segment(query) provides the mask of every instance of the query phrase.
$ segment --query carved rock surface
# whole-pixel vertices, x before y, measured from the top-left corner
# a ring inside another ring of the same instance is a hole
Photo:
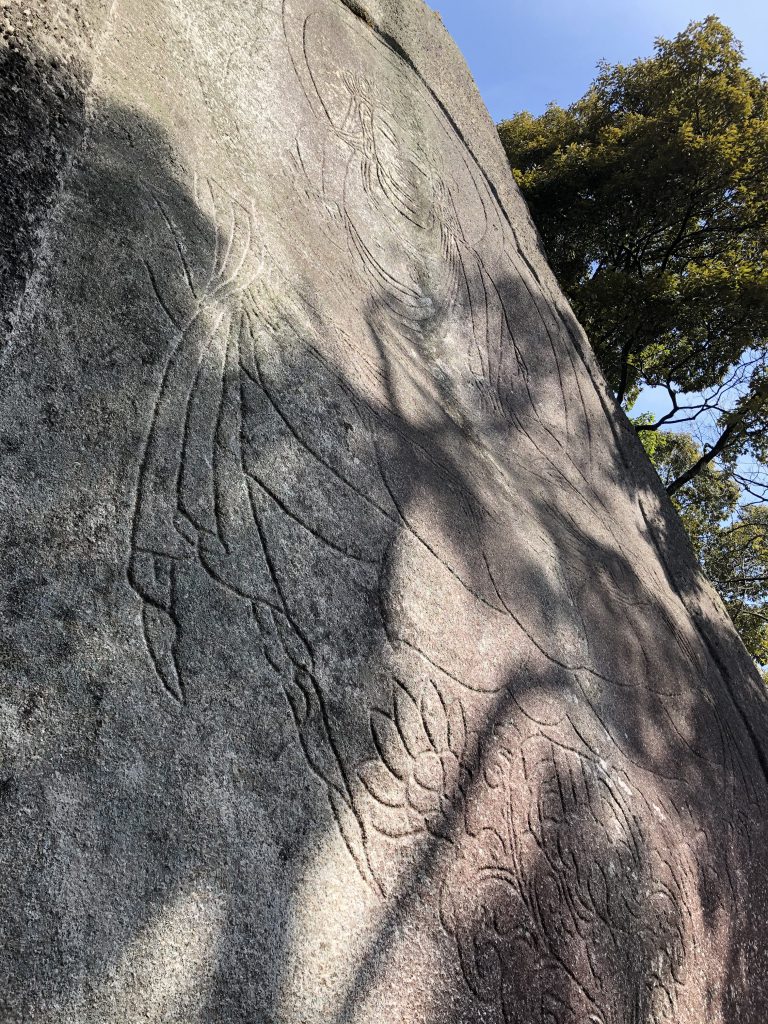
[[[0,54],[2,172],[0,291],[0,625],[0,1021],[4,1024],[375,1024],[763,1024],[768,1016],[768,714],[761,682],[697,565],[637,441],[604,385],[582,331],[556,285],[471,77],[436,15],[419,0],[175,0],[45,3],[10,6]]]

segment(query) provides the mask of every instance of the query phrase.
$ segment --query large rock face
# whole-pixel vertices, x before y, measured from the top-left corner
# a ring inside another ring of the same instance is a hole
[[[473,82],[436,16],[419,0],[127,0],[42,4],[10,6],[2,59],[2,369],[0,379],[2,700],[0,1021],[30,1024],[349,1024],[764,1024],[768,1010],[767,704],[757,676],[696,564],[633,434],[604,387],[585,338],[553,280]]]

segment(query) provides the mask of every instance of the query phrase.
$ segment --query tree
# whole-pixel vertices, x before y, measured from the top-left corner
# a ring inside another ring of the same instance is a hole
[[[716,17],[692,23],[673,40],[657,39],[654,55],[626,66],[601,63],[598,76],[581,99],[566,109],[553,104],[538,118],[522,112],[498,127],[517,181],[528,201],[554,270],[590,336],[602,367],[619,400],[629,408],[644,386],[662,386],[670,398],[670,411],[655,422],[637,425],[642,432],[708,418],[714,432],[698,459],[667,484],[671,494],[716,458],[743,455],[763,461],[768,407],[768,83],[745,68],[741,45]]]
[[[768,660],[768,507],[764,506],[742,508],[730,524],[719,528],[704,553],[704,563],[707,573],[721,595],[736,626],[749,651],[758,663],[764,666]]]
[[[583,97],[566,109],[552,103],[540,118],[524,112],[500,124],[499,133],[517,181],[528,202],[554,270],[588,332],[606,378],[628,412],[646,387],[663,388],[670,403],[664,415],[635,417],[634,424],[684,522],[700,560],[723,599],[751,654],[762,664],[768,660],[768,566],[766,542],[768,485],[763,474],[768,464],[768,82],[746,68],[740,43],[716,17],[692,23],[672,40],[657,39],[653,56],[627,65],[600,63],[597,76]]]
[[[702,470],[675,493],[672,500],[686,528],[696,553],[700,558],[720,524],[735,514],[739,504],[740,490],[727,471],[710,462]],[[642,434],[646,450],[663,483],[667,485],[701,457],[701,449],[689,434],[658,431]],[[651,417],[645,416],[635,421],[636,427],[651,422]]]
[[[742,492],[728,466],[720,467],[710,460],[696,474],[677,489],[672,498],[701,563],[720,595],[750,654],[761,665],[768,663],[768,506],[747,506],[740,502]],[[690,435],[665,431],[645,432],[641,435],[647,452],[663,483],[678,479],[686,468],[697,463],[703,455],[700,447]],[[636,427],[652,421],[646,415]]]

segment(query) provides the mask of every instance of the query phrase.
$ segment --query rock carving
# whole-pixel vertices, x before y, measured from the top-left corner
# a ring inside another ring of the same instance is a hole
[[[2,396],[5,603],[3,815],[4,1021],[420,1021],[444,1024],[635,1024],[763,1022],[768,1001],[767,707],[759,680],[696,564],[638,444],[606,391],[581,330],[554,283],[481,103],[439,21],[420,0],[265,0],[244,14],[219,0],[189,10],[158,0],[145,25],[130,5],[76,5],[82,24],[51,41],[41,29],[20,52],[61,74],[56,45],[92,61],[81,146],[46,206],[3,365]]]

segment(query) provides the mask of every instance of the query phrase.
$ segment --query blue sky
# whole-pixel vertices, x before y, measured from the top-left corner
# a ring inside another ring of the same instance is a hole
[[[624,62],[651,54],[656,36],[672,37],[690,22],[714,13],[732,29],[743,44],[748,63],[756,73],[768,72],[768,4],[763,0],[621,0],[433,0],[427,0],[439,13],[462,51],[489,110],[496,121],[523,109],[540,114],[550,100],[566,105],[583,94],[594,75],[596,62],[603,57],[611,63]]]

